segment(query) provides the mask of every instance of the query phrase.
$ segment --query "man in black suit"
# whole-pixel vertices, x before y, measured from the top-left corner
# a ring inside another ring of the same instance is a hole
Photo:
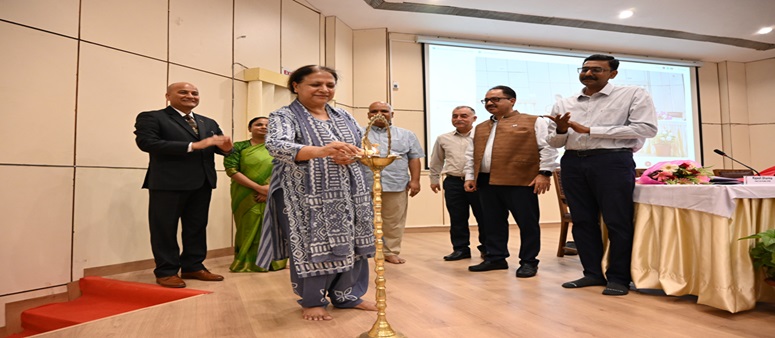
[[[207,254],[206,231],[211,194],[216,185],[216,173],[214,163],[214,153],[225,155],[232,151],[232,142],[229,136],[224,136],[216,121],[192,112],[199,102],[199,93],[196,87],[189,83],[173,83],[167,87],[166,97],[170,105],[162,110],[143,112],[137,116],[135,126],[136,143],[142,151],[149,153],[150,161],[142,188],[149,189],[149,220],[152,249],[156,265],[154,272],[157,283],[165,287],[181,288],[187,286],[182,279],[197,279],[207,281],[222,281],[224,276],[211,273],[204,267],[203,262]],[[179,219],[182,223],[182,254],[177,242],[177,231]]]

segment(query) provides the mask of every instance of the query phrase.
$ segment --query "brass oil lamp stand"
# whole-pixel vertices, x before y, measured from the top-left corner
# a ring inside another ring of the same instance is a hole
[[[376,295],[377,319],[370,330],[361,334],[358,338],[379,337],[398,337],[405,338],[406,336],[394,330],[387,321],[386,316],[386,280],[384,276],[384,258],[382,236],[383,238],[382,223],[382,198],[381,171],[398,157],[390,153],[391,136],[388,120],[381,114],[377,114],[369,122],[362,140],[362,146],[365,152],[358,157],[359,161],[370,168],[373,173],[373,200],[375,235],[376,238],[375,269],[377,276],[375,280],[376,288]],[[368,134],[374,122],[381,119],[386,126],[388,135],[387,157],[380,157],[377,149],[371,143],[368,139]]]

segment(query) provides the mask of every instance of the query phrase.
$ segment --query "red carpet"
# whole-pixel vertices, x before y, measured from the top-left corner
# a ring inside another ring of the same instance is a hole
[[[68,302],[49,304],[24,311],[21,315],[22,326],[25,331],[9,337],[23,337],[82,323],[154,305],[211,292],[184,288],[178,289],[165,288],[154,284],[129,282],[107,279],[100,277],[85,277],[79,280],[79,284],[82,296],[74,300]]]

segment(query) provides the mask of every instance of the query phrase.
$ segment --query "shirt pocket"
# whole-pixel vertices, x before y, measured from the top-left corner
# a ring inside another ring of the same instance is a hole
[[[391,152],[396,154],[403,155],[409,153],[411,149],[411,146],[407,140],[399,140],[393,139],[391,145]]]

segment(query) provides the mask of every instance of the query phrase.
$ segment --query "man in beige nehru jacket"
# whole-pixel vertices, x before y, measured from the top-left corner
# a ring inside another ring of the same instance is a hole
[[[539,206],[537,195],[545,193],[550,188],[550,178],[556,165],[557,150],[546,143],[547,130],[550,120],[533,115],[520,113],[512,108],[516,102],[516,93],[511,87],[501,85],[490,88],[482,102],[491,115],[490,119],[477,125],[473,143],[466,153],[466,180],[464,184],[466,191],[479,190],[484,220],[486,257],[483,262],[469,267],[469,271],[478,272],[503,269],[508,269],[506,258],[510,256],[508,248],[509,233],[508,214],[512,214],[518,225],[520,234],[519,267],[516,272],[517,278],[529,278],[535,276],[538,270],[540,245]]]

